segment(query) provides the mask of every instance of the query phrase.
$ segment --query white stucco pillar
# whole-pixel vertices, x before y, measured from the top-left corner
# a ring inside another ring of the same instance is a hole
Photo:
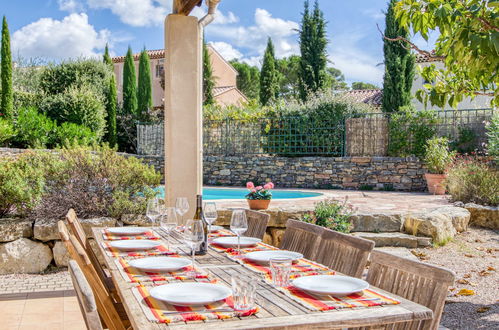
[[[170,206],[174,206],[177,197],[189,197],[190,210],[184,217],[184,221],[193,216],[195,209],[195,196],[202,193],[202,41],[201,43],[202,33],[197,17],[172,14],[167,16],[165,23],[165,45],[166,49],[165,68],[165,183],[166,202]]]

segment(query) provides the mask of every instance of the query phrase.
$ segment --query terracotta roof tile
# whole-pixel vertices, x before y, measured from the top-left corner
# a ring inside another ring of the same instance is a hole
[[[437,62],[441,60],[433,58],[431,56],[427,55],[420,54],[416,54],[416,63],[422,63]],[[433,54],[434,54],[433,50],[432,53]]]
[[[164,48],[159,50],[148,50],[147,52],[151,60],[152,59],[159,59],[164,58],[165,54]],[[113,63],[117,63],[124,62],[125,60],[125,56],[118,56],[112,58]],[[133,54],[134,60],[134,61],[138,61],[140,56],[140,53],[135,53],[137,54]]]
[[[383,91],[380,89],[367,89],[365,90],[353,90],[345,92],[344,95],[345,96],[354,100],[354,101],[361,102],[378,107],[379,105],[380,107],[382,103],[382,99]]]

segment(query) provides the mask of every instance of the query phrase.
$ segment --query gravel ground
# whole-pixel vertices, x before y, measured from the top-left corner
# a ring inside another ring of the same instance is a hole
[[[462,233],[444,247],[434,248],[415,249],[411,251],[418,256],[422,261],[447,268],[456,273],[456,280],[454,286],[450,289],[442,318],[441,325],[451,329],[499,329],[499,231],[474,228],[469,228],[468,232]],[[458,294],[461,289],[473,290],[473,294],[467,296]]]

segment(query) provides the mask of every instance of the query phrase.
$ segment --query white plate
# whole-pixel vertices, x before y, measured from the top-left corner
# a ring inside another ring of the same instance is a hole
[[[215,238],[212,242],[216,244],[220,245],[224,247],[237,247],[238,243],[238,241],[237,237],[218,237],[220,238]],[[255,246],[257,243],[261,242],[261,239],[250,237],[241,237],[240,240],[240,246],[243,247],[248,247]]]
[[[223,226],[213,225],[211,227],[210,233],[211,231],[211,233],[216,232],[225,228]]]
[[[304,276],[293,280],[292,285],[300,289],[316,294],[331,295],[339,297],[355,293],[369,288],[369,284],[365,281],[354,277],[335,275],[316,275],[312,276]]]
[[[268,251],[260,251],[252,252],[245,254],[245,258],[252,260],[252,261],[264,264],[268,264],[271,258],[290,258],[294,261],[299,260],[297,259],[304,258],[302,254],[296,252],[284,250],[272,250]]]
[[[159,272],[157,273],[166,272],[172,272],[183,268],[191,265],[191,261],[185,258],[165,257],[145,257],[147,258],[134,259],[129,262],[130,266],[134,267],[142,271],[147,272]]]
[[[109,243],[111,247],[124,251],[135,251],[148,250],[156,248],[162,244],[159,242],[148,240],[127,240],[125,241],[114,241]]]
[[[149,231],[149,229],[147,228],[133,227],[115,227],[111,228],[108,228],[105,230],[111,234],[123,236],[130,235],[140,235],[145,233]]]
[[[154,298],[175,305],[180,306],[203,305],[209,304],[226,298],[232,294],[232,290],[227,287],[218,284],[206,283],[187,282],[183,283],[175,283],[158,286],[150,290],[150,295]]]

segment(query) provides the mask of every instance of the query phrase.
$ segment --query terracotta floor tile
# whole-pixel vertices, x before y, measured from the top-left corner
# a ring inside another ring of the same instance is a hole
[[[64,312],[63,315],[63,321],[64,323],[73,322],[84,322],[83,317],[80,311],[72,311],[70,312]]]
[[[86,326],[84,322],[85,321],[81,321],[81,323],[77,323],[73,322],[65,323],[63,325],[63,329],[66,330],[86,330]]]
[[[39,323],[37,324],[54,323],[61,322],[62,324],[63,318],[63,312],[62,310],[54,312],[55,311],[46,310],[48,311],[42,312],[25,312],[22,317],[21,324],[27,323],[34,324]]]
[[[63,328],[64,328],[62,323],[22,323],[19,328],[18,330],[63,330]]]

